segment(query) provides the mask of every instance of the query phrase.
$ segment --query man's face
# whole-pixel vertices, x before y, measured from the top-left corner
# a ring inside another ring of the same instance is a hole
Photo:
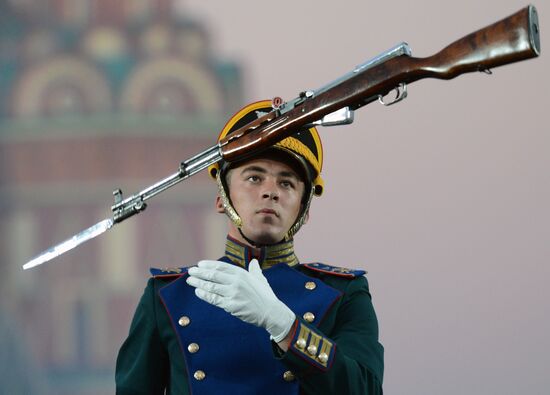
[[[303,193],[305,188],[304,183],[293,168],[284,162],[267,157],[250,160],[230,170],[227,175],[229,194],[233,206],[243,221],[242,231],[246,237],[259,244],[271,244],[281,241],[287,232],[294,223],[300,211]],[[230,236],[244,242],[237,228],[231,222]],[[219,197],[218,199],[218,211],[223,211]]]

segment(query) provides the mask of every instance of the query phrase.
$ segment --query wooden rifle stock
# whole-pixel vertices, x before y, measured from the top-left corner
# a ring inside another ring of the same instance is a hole
[[[317,95],[305,99],[289,111],[282,113],[275,110],[255,121],[233,132],[220,142],[220,155],[229,162],[243,159],[260,151],[295,133],[303,127],[319,120],[324,116],[345,107],[356,109],[390,92],[401,84],[407,84],[425,78],[451,79],[466,72],[483,71],[488,72],[492,68],[538,56],[540,52],[540,33],[536,8],[530,5],[502,20],[459,39],[434,55],[426,58],[415,58],[405,54],[392,58],[374,66],[359,71],[351,77]]]
[[[451,79],[461,74],[469,72],[490,70],[492,68],[534,57],[540,54],[540,40],[538,20],[534,6],[529,6],[514,14],[485,28],[479,30],[451,44],[433,56],[422,59],[417,59],[417,63],[414,67],[420,78],[429,77],[443,79]]]

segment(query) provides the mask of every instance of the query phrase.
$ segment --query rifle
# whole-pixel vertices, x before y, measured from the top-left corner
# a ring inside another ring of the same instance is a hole
[[[318,89],[301,92],[296,99],[286,102],[279,98],[272,99],[273,110],[250,123],[232,132],[213,146],[181,163],[178,172],[123,200],[121,189],[113,191],[115,203],[111,208],[114,217],[106,219],[42,253],[24,265],[25,270],[46,262],[109,229],[114,225],[144,210],[147,206],[146,201],[183,180],[221,160],[232,162],[245,159],[266,149],[281,140],[304,128],[316,125],[325,126],[352,124],[354,111],[376,100],[387,106],[403,100],[407,95],[407,84],[426,78],[451,79],[465,73],[478,71],[490,74],[492,68],[538,56],[540,52],[540,32],[536,7],[530,5],[506,18],[457,40],[432,56],[424,58],[413,58],[408,44],[402,43],[357,67],[340,78]],[[396,95],[392,101],[385,103],[384,98],[395,89]]]

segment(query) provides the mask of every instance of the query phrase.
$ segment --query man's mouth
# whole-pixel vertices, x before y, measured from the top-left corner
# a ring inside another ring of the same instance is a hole
[[[279,217],[279,215],[275,210],[271,209],[264,208],[257,211],[258,213],[270,215],[275,215],[273,216]]]

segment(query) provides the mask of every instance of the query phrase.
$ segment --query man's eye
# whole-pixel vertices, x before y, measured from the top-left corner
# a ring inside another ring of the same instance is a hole
[[[290,181],[286,180],[282,180],[284,181],[280,181],[282,182],[280,183],[283,188],[294,188],[294,183]]]
[[[256,175],[252,175],[248,177],[247,180],[252,182],[255,183],[260,181],[260,177]]]

